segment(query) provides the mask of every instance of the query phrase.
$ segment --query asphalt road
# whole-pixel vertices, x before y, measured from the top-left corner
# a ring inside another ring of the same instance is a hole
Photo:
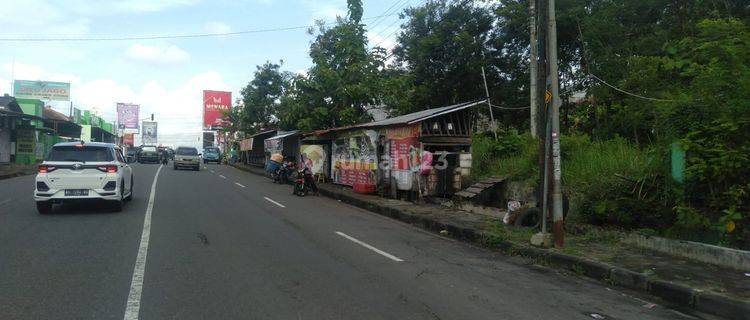
[[[296,197],[291,194],[291,186],[276,185],[264,178],[225,166],[209,165],[200,171],[174,171],[171,166],[160,169],[149,220],[149,195],[159,165],[134,165],[136,185],[134,199],[119,213],[110,213],[104,207],[92,205],[57,206],[51,215],[37,215],[32,198],[33,177],[28,176],[0,181],[0,319],[269,319],[691,319],[695,318],[598,283],[527,264],[523,259],[505,256],[425,232],[415,228],[320,196]]]

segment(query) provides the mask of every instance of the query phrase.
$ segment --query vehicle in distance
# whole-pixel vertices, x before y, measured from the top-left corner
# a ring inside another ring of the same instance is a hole
[[[215,147],[205,147],[203,151],[203,163],[214,162],[218,164],[221,160],[221,154],[219,148]]]
[[[200,168],[200,155],[195,147],[178,147],[175,152],[173,163],[174,170],[177,170],[181,168],[191,168],[197,172]]]
[[[68,142],[55,144],[50,151],[46,158],[38,168],[38,173],[35,179],[35,185],[34,198],[38,212],[42,214],[51,212],[53,204],[58,203],[82,201],[103,200],[107,201],[111,204],[114,211],[121,211],[124,201],[131,200],[133,195],[133,175],[131,167],[126,163],[120,147],[110,143],[99,143]]]
[[[134,147],[131,147],[127,149],[126,156],[126,162],[129,163],[135,162],[137,160],[138,150],[138,149]]]
[[[139,163],[159,163],[160,158],[156,147],[154,146],[142,146],[138,158]]]

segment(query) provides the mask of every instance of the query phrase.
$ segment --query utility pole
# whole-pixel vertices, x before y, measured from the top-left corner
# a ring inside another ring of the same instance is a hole
[[[537,60],[538,52],[536,34],[537,30],[536,13],[536,0],[531,0],[529,13],[530,17],[530,60],[529,64],[530,68],[530,131],[533,138],[536,138],[538,134],[537,129],[537,93]]]
[[[560,138],[559,109],[561,105],[559,90],[559,79],[558,70],[557,47],[556,22],[555,11],[555,0],[549,0],[548,7],[548,55],[552,97],[551,104],[551,130],[552,164],[553,177],[552,184],[553,226],[554,243],[556,248],[561,248],[564,244],[564,228],[561,186],[561,169]]]
[[[549,186],[550,182],[549,148],[551,128],[548,123],[549,115],[548,83],[547,28],[547,10],[545,10],[548,0],[530,0],[536,2],[534,17],[536,39],[531,45],[537,53],[535,73],[531,76],[536,78],[535,103],[532,108],[536,109],[535,127],[537,128],[536,133],[539,140],[538,164],[539,168],[539,186],[537,196],[538,205],[541,215],[540,219],[542,228],[540,232],[534,235],[531,240],[532,244],[537,246],[548,247],[552,244],[551,234],[547,233],[547,220],[550,216]]]
[[[491,119],[492,132],[493,132],[495,140],[499,139],[498,138],[496,128],[497,130],[495,121],[489,93],[486,78],[484,66],[484,61],[483,60],[483,65],[481,67],[482,76],[485,90],[486,94],[486,100],[488,107]],[[485,58],[484,51],[482,51],[482,55],[483,59]]]

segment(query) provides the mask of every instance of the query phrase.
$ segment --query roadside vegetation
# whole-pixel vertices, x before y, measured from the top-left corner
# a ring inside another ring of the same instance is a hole
[[[750,8],[745,0],[647,1],[616,0],[612,1],[564,0],[557,2],[558,53],[563,105],[561,109],[564,191],[572,201],[569,224],[585,223],[624,229],[636,229],[667,236],[750,249],[750,141]],[[373,107],[393,116],[485,97],[480,67],[485,67],[490,95],[498,109],[495,115],[502,129],[498,142],[479,132],[474,140],[474,174],[478,176],[503,174],[535,185],[537,177],[537,144],[529,135],[529,98],[529,0],[436,0],[395,7],[402,21],[396,31],[379,34],[396,44],[390,49],[368,40],[369,27],[378,25],[378,12],[364,12],[361,0],[347,0],[348,12],[333,24],[322,23],[309,30],[312,67],[298,74],[283,70],[283,62],[274,57],[257,69],[242,92],[241,102],[230,113],[234,126],[228,130],[251,134],[267,128],[315,130],[369,121]],[[672,180],[670,154],[673,144],[687,152],[683,183]]]

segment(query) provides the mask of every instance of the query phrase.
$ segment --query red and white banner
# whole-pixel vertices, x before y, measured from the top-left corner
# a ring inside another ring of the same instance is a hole
[[[203,125],[205,129],[212,129],[224,127],[224,114],[230,110],[232,105],[231,92],[204,90],[203,93]]]

